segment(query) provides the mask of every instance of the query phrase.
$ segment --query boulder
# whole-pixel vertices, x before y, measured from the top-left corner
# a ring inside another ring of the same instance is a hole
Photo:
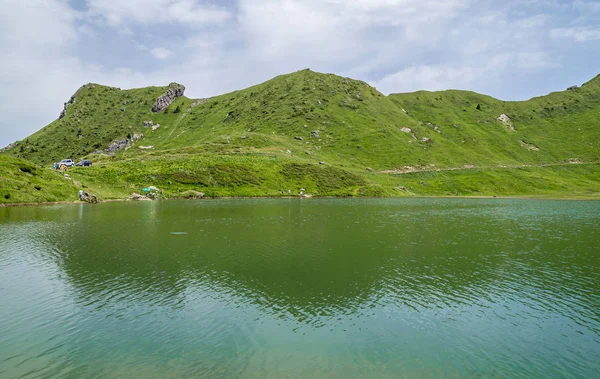
[[[145,196],[134,192],[134,193],[131,194],[130,197],[131,200],[140,201],[144,201],[151,200],[151,199]]]
[[[165,109],[176,99],[184,95],[185,88],[183,85],[172,83],[167,91],[157,99],[153,107],[152,106],[152,111],[156,113],[161,112]]]
[[[99,203],[100,201],[96,195],[90,194],[88,192],[84,192],[82,197],[81,200],[86,202],[89,203]]]
[[[181,197],[191,199],[200,199],[204,197],[206,195],[202,192],[201,192],[193,190],[189,190],[184,192],[181,194]]]

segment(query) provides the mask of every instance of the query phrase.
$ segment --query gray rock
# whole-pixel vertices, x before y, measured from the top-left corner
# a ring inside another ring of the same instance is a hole
[[[200,199],[204,197],[205,195],[205,193],[193,190],[189,190],[184,192],[181,194],[181,197],[191,199]]]
[[[108,153],[114,153],[120,150],[125,148],[130,143],[129,139],[126,139],[122,140],[115,140],[104,150]]]
[[[144,134],[140,133],[134,133],[131,139],[116,140],[111,143],[105,150],[105,152],[110,153],[114,153],[120,150],[124,149],[128,149],[131,143],[136,142],[142,139]]]
[[[366,170],[370,172],[373,172],[375,170],[369,167],[366,167]]]
[[[64,103],[64,107],[59,116],[59,120],[66,116],[68,107],[75,102],[75,98],[76,94],[73,94],[68,101]]]
[[[295,136],[294,139],[297,140],[302,141],[303,139],[303,138],[299,136]]]
[[[185,88],[183,85],[172,83],[167,91],[156,100],[156,102],[152,108],[152,111],[156,113],[161,112],[165,109],[176,99],[184,95]]]
[[[320,135],[320,130],[314,130],[316,131],[312,131],[311,134],[314,137],[318,138]]]
[[[100,201],[96,195],[91,194],[87,192],[84,192],[81,198],[81,200],[86,202],[89,203],[99,203]]]
[[[579,88],[579,86],[575,85],[568,87],[567,90],[575,90]]]
[[[17,142],[13,142],[4,147],[5,148],[0,149],[0,152],[3,152],[8,151],[12,149],[17,146]]]

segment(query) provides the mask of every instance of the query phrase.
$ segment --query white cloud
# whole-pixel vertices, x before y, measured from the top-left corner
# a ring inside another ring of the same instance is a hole
[[[14,140],[24,137],[52,119],[49,114],[59,115],[61,103],[56,101],[56,95],[68,100],[67,94],[74,91],[73,68],[79,66],[79,60],[69,53],[69,46],[77,40],[77,33],[72,24],[78,15],[63,2],[38,0],[31,0],[26,3],[19,0],[6,0],[3,4],[3,10],[0,14],[0,49],[2,53],[2,69],[0,73],[0,84],[4,93],[0,102],[0,113],[5,115],[0,123],[1,137],[0,145],[4,145]]]
[[[460,82],[467,86],[476,79],[482,76],[482,72],[476,68],[472,67],[463,67],[439,65],[431,65],[427,66],[421,65],[406,68],[392,74],[388,75],[373,83],[379,90],[385,93],[404,92],[411,92],[419,90],[442,90],[454,88],[456,82]]]
[[[578,0],[574,2],[573,7],[578,10],[585,12],[600,12],[600,3],[596,1],[584,1]]]
[[[0,111],[4,115],[0,125],[0,145],[25,137],[57,117],[63,103],[82,83],[93,82],[124,88],[166,84],[174,80],[185,84],[190,97],[207,97],[246,87],[282,74],[306,68],[348,76],[371,82],[385,93],[423,89],[438,90],[450,88],[471,89],[501,97],[518,98],[539,93],[539,78],[559,64],[573,64],[579,44],[555,43],[560,38],[586,42],[586,60],[600,55],[590,48],[600,37],[600,30],[582,25],[597,25],[596,2],[586,1],[531,0],[527,1],[456,0],[243,0],[220,2],[213,0],[85,0],[88,9],[75,12],[66,0],[29,0],[4,0],[0,23],[0,50],[4,54],[0,82],[5,90],[0,99]],[[22,99],[34,99],[37,112],[28,112],[32,104]],[[553,79],[552,83],[562,89],[563,83]]]
[[[87,0],[90,15],[100,17],[106,20],[110,25],[119,26],[132,22],[143,24],[176,23],[187,24],[193,26],[200,26],[223,23],[231,17],[231,13],[226,9],[218,6],[195,0],[129,0],[125,1],[119,0]]]
[[[514,55],[514,62],[517,67],[524,69],[538,69],[554,67],[560,67],[560,65],[556,62],[547,54],[543,52],[520,52]]]
[[[587,27],[572,27],[570,28],[558,28],[552,29],[550,33],[551,37],[556,39],[563,38],[571,39],[577,42],[584,42],[596,40],[600,40],[600,29],[595,29]]]
[[[169,57],[172,53],[171,51],[165,48],[161,47],[157,47],[150,50],[150,54],[157,59],[162,60],[164,60]]]

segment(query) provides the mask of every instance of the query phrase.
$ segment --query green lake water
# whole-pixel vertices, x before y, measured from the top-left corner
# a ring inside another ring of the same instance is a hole
[[[0,208],[0,378],[164,378],[168,377],[263,378],[300,377],[304,378],[575,377],[588,378],[600,376],[600,202],[484,199],[293,199],[285,200],[228,200],[147,202]]]

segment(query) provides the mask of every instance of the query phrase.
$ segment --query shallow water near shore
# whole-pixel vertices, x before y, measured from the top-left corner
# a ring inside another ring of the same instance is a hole
[[[0,378],[109,377],[311,377],[595,377],[600,369],[600,202],[491,199],[234,199],[209,201],[167,201],[0,208]]]

